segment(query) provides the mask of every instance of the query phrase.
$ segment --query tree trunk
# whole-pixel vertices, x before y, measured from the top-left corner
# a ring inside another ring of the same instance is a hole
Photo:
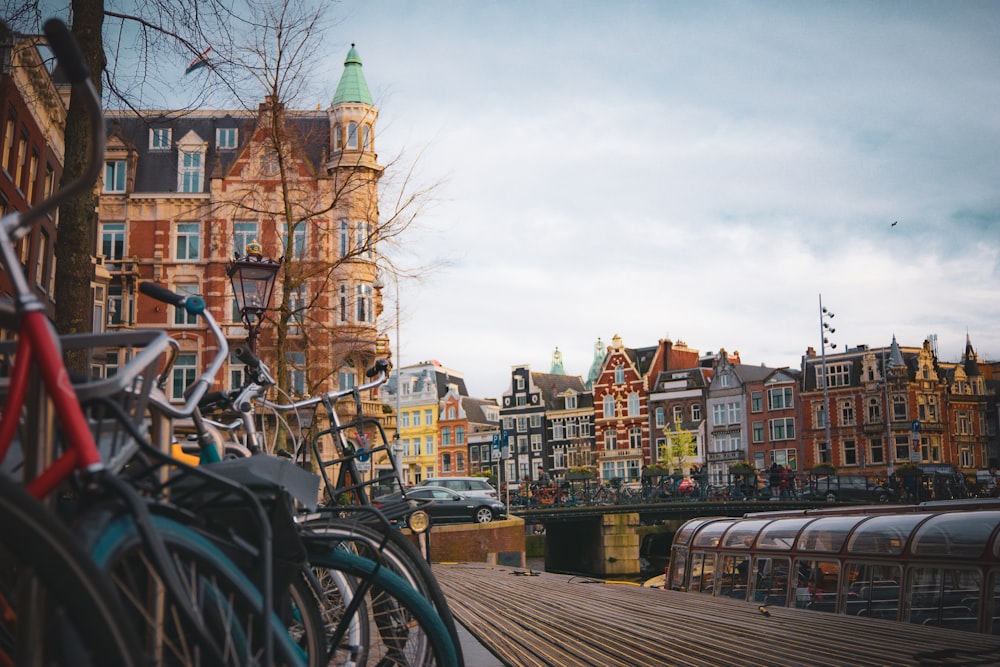
[[[92,309],[91,283],[93,275],[91,257],[95,240],[96,198],[93,190],[88,190],[60,208],[56,247],[56,328],[60,334],[83,333],[92,330]],[[101,79],[105,61],[103,49],[102,32],[104,0],[72,0],[73,23],[71,30],[79,45],[98,92],[102,90]],[[92,143],[86,109],[75,88],[71,95],[66,124],[65,141],[66,147],[62,182],[68,182],[76,178],[85,170]],[[66,359],[71,371],[83,372],[87,371],[84,350]]]

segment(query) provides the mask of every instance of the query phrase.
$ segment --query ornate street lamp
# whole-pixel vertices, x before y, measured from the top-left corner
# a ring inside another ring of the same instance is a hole
[[[247,342],[250,351],[256,354],[256,341],[264,316],[270,303],[277,273],[281,265],[281,260],[265,259],[262,254],[262,246],[254,239],[246,247],[246,256],[242,258],[237,257],[227,266],[227,274],[230,279],[242,319],[248,330]]]

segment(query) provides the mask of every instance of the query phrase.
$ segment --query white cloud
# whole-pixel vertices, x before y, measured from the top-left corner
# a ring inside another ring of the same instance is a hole
[[[701,350],[738,349],[745,362],[796,366],[807,346],[819,347],[817,294],[837,312],[839,344],[886,344],[894,333],[904,345],[917,345],[936,332],[943,358],[958,358],[968,330],[981,357],[1000,358],[1000,200],[995,191],[1000,178],[1000,122],[993,111],[1000,96],[1000,52],[994,46],[998,14],[990,3],[845,4],[841,3],[568,3],[349,2],[329,59],[332,88],[348,43],[355,40],[381,107],[379,149],[384,154],[427,147],[419,172],[429,180],[449,178],[422,231],[404,243],[415,264],[447,256],[454,261],[419,284],[403,285],[402,363],[434,358],[463,373],[473,394],[499,396],[515,363],[546,372],[557,345],[571,373],[586,374],[598,336],[607,344],[616,332],[632,347],[649,346],[665,335]]]

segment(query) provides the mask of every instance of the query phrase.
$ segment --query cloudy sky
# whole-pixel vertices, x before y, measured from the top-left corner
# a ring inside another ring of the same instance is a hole
[[[833,343],[886,345],[895,333],[901,344],[917,346],[936,333],[942,360],[957,360],[968,332],[981,358],[1000,360],[1000,4],[993,2],[490,2],[342,0],[330,43],[331,94],[349,44],[355,42],[380,111],[379,157],[419,158],[417,174],[424,183],[444,181],[398,261],[408,265],[440,265],[420,282],[401,281],[401,355],[404,365],[432,358],[464,374],[472,395],[497,397],[509,384],[510,366],[523,363],[547,373],[554,348],[563,351],[567,373],[586,375],[596,341],[620,334],[627,347],[651,346],[665,336],[703,351],[738,350],[744,363],[798,367],[806,347],[820,348],[818,298],[836,314]],[[385,315],[394,315],[390,282]]]

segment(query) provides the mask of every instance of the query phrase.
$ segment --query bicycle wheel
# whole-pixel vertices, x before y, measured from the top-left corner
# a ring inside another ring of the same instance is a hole
[[[185,599],[179,600],[167,594],[163,576],[147,553],[134,517],[126,514],[85,523],[84,537],[88,540],[91,555],[98,566],[110,576],[130,614],[131,626],[156,665],[260,665],[264,661],[267,632],[273,639],[274,664],[297,667],[305,665],[304,653],[292,640],[276,614],[263,612],[260,594],[234,563],[204,536],[168,518],[153,515],[149,517],[154,529],[164,542],[173,565],[184,586]],[[194,611],[195,625],[188,621],[190,611]]]
[[[124,609],[111,587],[70,531],[16,483],[0,475],[0,624],[0,664],[87,665],[143,665],[137,642],[128,631]]]
[[[379,526],[332,516],[303,524],[308,530],[307,535],[318,536],[345,546],[360,556],[383,564],[402,578],[425,597],[434,607],[448,631],[456,648],[456,653],[461,661],[461,646],[456,625],[445,596],[424,557],[413,544],[398,530],[391,528],[380,530]]]
[[[326,602],[324,588],[316,578],[309,567],[305,566],[292,581],[289,588],[288,599],[283,606],[286,626],[289,634],[307,657],[308,667],[319,667],[327,664],[329,649],[327,638],[327,621],[324,606]]]
[[[362,667],[370,665],[386,665],[436,667],[455,667],[459,665],[454,643],[437,613],[425,598],[396,574],[372,561],[338,548],[317,548],[314,543],[310,548],[309,562],[312,568],[321,568],[349,576],[351,580],[350,600],[343,598],[344,606],[339,610],[338,631],[331,638],[331,652],[329,664]],[[356,647],[345,644],[341,635],[343,628],[360,622],[367,627],[368,644],[363,663]],[[355,607],[353,615],[346,616],[351,607]]]

